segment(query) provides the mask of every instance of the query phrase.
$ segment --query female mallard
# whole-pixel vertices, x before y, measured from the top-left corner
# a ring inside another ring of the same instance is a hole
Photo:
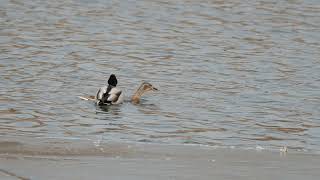
[[[118,88],[116,87],[117,83],[117,79],[115,75],[111,74],[108,81],[108,86],[104,86],[99,89],[96,96],[82,97],[78,97],[84,100],[90,100],[95,101],[97,105],[110,105],[119,104],[123,102],[124,100],[124,95],[122,91]],[[131,98],[131,102],[135,104],[139,103],[142,96],[143,95],[147,92],[152,91],[157,91],[158,89],[154,87],[149,83],[147,82],[143,82],[136,91]]]
[[[138,104],[140,101],[141,96],[147,92],[152,91],[157,91],[158,89],[154,87],[149,83],[147,82],[143,82],[136,91],[133,95],[131,99],[131,102],[135,104]]]

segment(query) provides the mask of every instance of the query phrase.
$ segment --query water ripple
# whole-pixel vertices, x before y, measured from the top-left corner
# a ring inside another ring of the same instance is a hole
[[[85,138],[100,136],[108,140],[118,141],[239,146],[243,147],[254,146],[289,147],[293,149],[320,151],[319,133],[320,121],[320,102],[319,95],[320,81],[319,50],[320,8],[316,1],[260,1],[244,2],[239,0],[233,1],[143,1],[57,1],[51,2],[0,0],[0,70],[0,127],[2,136],[28,137]],[[128,99],[141,82],[145,80],[150,82],[161,90],[155,94],[147,94],[138,106],[129,103],[109,108],[100,108],[89,102],[76,99],[82,95],[94,95],[99,87],[105,84],[110,72],[118,75],[119,87],[123,88]]]

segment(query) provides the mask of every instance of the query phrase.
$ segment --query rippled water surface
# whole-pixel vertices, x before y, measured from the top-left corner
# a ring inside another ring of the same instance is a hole
[[[20,137],[101,139],[119,142],[146,142],[168,144],[198,144],[214,146],[232,146],[245,148],[258,146],[276,148],[287,145],[290,149],[320,151],[320,2],[316,0],[283,0],[247,1],[237,0],[187,1],[177,0],[170,1],[158,0],[124,1],[82,0],[37,1],[29,0],[0,0],[0,134],[2,138],[9,137]],[[121,105],[102,109],[87,101],[80,100],[76,96],[93,95],[104,84],[111,73],[116,73],[120,86],[125,92],[128,98],[142,81],[147,81],[159,88],[159,92],[147,94],[140,105],[134,105],[128,102]]]

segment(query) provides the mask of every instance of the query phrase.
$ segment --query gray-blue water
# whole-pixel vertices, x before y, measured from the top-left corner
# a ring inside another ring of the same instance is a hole
[[[197,144],[215,146],[232,146],[242,148],[247,148],[259,146],[274,149],[287,145],[289,149],[320,151],[320,2],[316,0],[267,0],[263,1],[223,0],[202,1],[128,0],[118,1],[60,0],[56,1],[12,0],[0,0],[0,140],[9,137],[18,139],[23,137],[101,139],[119,142],[146,142],[168,144]],[[140,105],[134,105],[128,102],[118,106],[102,109],[87,101],[80,100],[77,96],[94,95],[101,86],[105,85],[111,72],[118,76],[118,86],[124,90],[128,99],[142,81],[148,81],[161,91],[147,94]]]

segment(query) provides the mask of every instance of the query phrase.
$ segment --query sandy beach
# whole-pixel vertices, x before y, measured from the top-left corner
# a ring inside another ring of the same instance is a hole
[[[292,151],[287,153],[275,152],[264,150],[244,150],[228,148],[217,148],[204,146],[190,145],[165,145],[145,144],[141,143],[135,144],[121,144],[100,142],[100,144],[95,144],[91,141],[75,140],[70,141],[64,140],[45,139],[47,140],[37,140],[37,143],[26,143],[6,141],[1,142],[0,151],[0,179],[7,179],[33,180],[42,179],[142,179],[247,179],[317,179],[320,174],[318,170],[320,162],[319,155]]]

